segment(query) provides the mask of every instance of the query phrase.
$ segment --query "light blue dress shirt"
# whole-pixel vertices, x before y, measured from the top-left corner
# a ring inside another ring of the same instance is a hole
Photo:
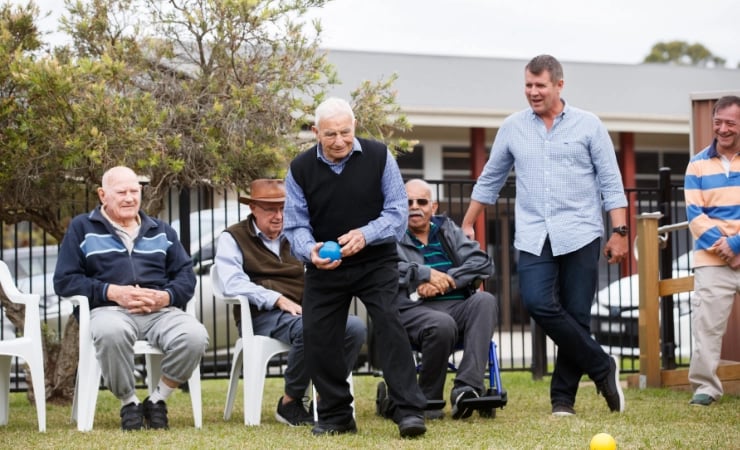
[[[228,297],[246,297],[250,303],[260,310],[270,310],[274,308],[276,301],[280,298],[281,293],[266,288],[253,282],[243,269],[243,254],[231,233],[222,232],[217,242],[217,249],[214,261],[218,271],[221,291]],[[283,234],[272,240],[262,233],[254,222],[253,228],[267,248],[279,257],[280,243],[286,238]]]
[[[368,246],[385,242],[395,242],[402,237],[406,229],[408,213],[408,203],[407,196],[400,170],[389,150],[381,182],[384,199],[383,209],[379,217],[371,221],[360,229]],[[284,232],[291,243],[291,249],[296,258],[305,262],[311,262],[310,257],[311,250],[316,243],[309,220],[310,216],[306,199],[302,190],[289,170],[285,181],[286,193],[286,200],[284,212]],[[331,162],[324,157],[320,143],[316,148],[316,157],[331,168],[337,174],[341,173],[353,152],[361,152],[362,148],[359,141],[355,138],[352,151],[343,159],[336,163]]]
[[[503,123],[497,134],[488,160],[472,191],[471,198],[485,204],[495,203],[513,166],[516,179],[516,228],[514,245],[519,250],[540,255],[548,235],[554,256],[570,253],[581,248],[603,234],[602,208],[607,211],[628,206],[613,144],[603,123],[592,113],[570,106],[564,100],[564,109],[555,119],[549,132],[541,118],[530,108],[511,115]]]

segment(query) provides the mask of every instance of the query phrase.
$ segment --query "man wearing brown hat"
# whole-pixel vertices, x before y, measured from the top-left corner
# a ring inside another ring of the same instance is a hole
[[[254,330],[255,334],[271,337],[291,345],[284,377],[285,381],[284,394],[277,404],[276,419],[280,422],[293,426],[313,424],[313,416],[305,409],[302,398],[310,382],[304,363],[302,300],[304,285],[304,265],[291,254],[290,246],[283,234],[283,210],[285,198],[284,181],[275,179],[256,179],[251,184],[250,195],[239,197],[240,202],[249,205],[251,213],[246,219],[227,228],[218,240],[215,262],[222,285],[221,290],[226,296],[245,296],[249,301]],[[347,322],[344,342],[346,359],[347,375],[352,370],[366,335],[366,328],[362,320],[355,316],[350,316]],[[241,334],[240,313],[237,306],[234,313]]]

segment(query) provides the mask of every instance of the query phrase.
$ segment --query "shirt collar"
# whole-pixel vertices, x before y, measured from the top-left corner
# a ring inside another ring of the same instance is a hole
[[[346,157],[339,161],[335,163],[330,161],[324,156],[321,143],[317,143],[317,158],[322,161],[328,164],[341,164],[347,161],[351,157],[354,152],[362,152],[362,148],[360,143],[358,139],[354,137],[352,150],[350,152]]]
[[[252,224],[255,234],[263,240],[269,242],[280,241],[284,237],[284,233],[281,231],[279,235],[275,239],[271,239],[264,233],[260,230],[256,223],[256,220],[252,220]]]

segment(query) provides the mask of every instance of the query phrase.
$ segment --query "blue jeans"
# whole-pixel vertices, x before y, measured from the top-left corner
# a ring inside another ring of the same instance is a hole
[[[554,371],[552,376],[550,395],[552,404],[574,405],[579,382],[583,374],[587,374],[593,381],[601,381],[608,375],[610,367],[609,357],[590,334],[590,310],[598,282],[598,262],[601,239],[599,238],[578,250],[564,255],[554,256],[548,238],[539,256],[525,252],[520,253],[518,270],[523,301],[530,315],[558,347]]]

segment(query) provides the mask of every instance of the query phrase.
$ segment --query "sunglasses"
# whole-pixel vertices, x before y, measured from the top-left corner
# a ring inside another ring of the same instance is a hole
[[[410,208],[416,201],[416,204],[422,207],[427,206],[430,202],[430,200],[424,198],[421,198],[417,199],[408,199],[408,204]]]

